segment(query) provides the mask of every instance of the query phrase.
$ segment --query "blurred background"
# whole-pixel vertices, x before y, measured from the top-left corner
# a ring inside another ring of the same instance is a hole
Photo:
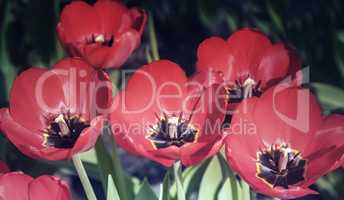
[[[125,2],[129,7],[136,6],[144,8],[153,16],[160,55],[164,59],[170,59],[182,66],[189,76],[193,73],[195,68],[197,47],[199,43],[208,37],[216,35],[226,38],[235,30],[245,27],[255,27],[267,34],[273,42],[282,41],[295,47],[304,60],[303,67],[310,67],[310,86],[318,96],[325,114],[336,112],[343,113],[344,101],[344,2],[340,0],[251,0],[158,0],[126,0]],[[8,93],[13,80],[17,74],[32,66],[50,67],[57,61],[65,56],[58,42],[55,30],[61,9],[71,1],[60,0],[0,0],[0,107],[8,106]],[[20,170],[35,176],[42,174],[58,174],[68,181],[73,189],[75,199],[85,199],[82,188],[75,174],[71,162],[50,162],[33,160],[24,156],[0,134],[0,159],[6,161],[12,170]],[[151,184],[157,185],[162,181],[164,173],[164,167],[144,159],[129,155],[119,149],[120,158],[127,174],[135,176],[134,183],[146,176]],[[338,170],[322,178],[312,187],[320,191],[321,196],[301,198],[304,199],[344,199],[344,170]],[[140,46],[123,67],[134,69],[146,63],[145,50],[149,44],[147,27]],[[94,152],[90,151],[84,156],[90,176],[97,189],[100,199],[104,199]],[[258,195],[258,199],[265,199],[265,197]]]

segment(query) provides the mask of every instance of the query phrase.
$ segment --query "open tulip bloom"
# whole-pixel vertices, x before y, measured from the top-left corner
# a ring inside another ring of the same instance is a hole
[[[11,90],[9,104],[9,108],[2,108],[0,111],[0,128],[14,145],[25,154],[34,158],[40,158],[52,160],[70,159],[74,154],[90,149],[95,143],[97,138],[101,131],[102,123],[102,117],[98,115],[96,108],[104,109],[108,105],[111,98],[111,90],[108,75],[101,71],[96,71],[93,67],[78,58],[63,59],[55,65],[52,70],[33,67],[20,74],[16,79]]]
[[[215,83],[216,74],[207,73],[199,74],[188,80],[182,70],[178,65],[166,60],[161,60],[141,67],[131,78],[128,83],[125,90],[118,94],[115,100],[115,104],[120,106],[111,115],[111,119],[113,134],[117,143],[130,152],[141,155],[156,161],[166,166],[170,166],[177,160],[181,160],[182,163],[187,166],[196,164],[216,153],[222,145],[223,136],[221,132],[221,127],[226,109],[226,98],[224,88],[220,85]],[[216,127],[210,127],[213,125],[219,125]]]
[[[322,176],[328,173],[337,160],[343,155],[344,149],[344,136],[343,132],[344,120],[344,116],[338,115],[322,116],[320,107],[315,97],[306,89],[301,89],[294,87],[287,87],[278,85],[269,89],[259,98],[254,97],[243,101],[238,107],[236,112],[233,116],[230,129],[226,130],[229,134],[226,140],[226,153],[229,165],[256,191],[263,194],[284,199],[295,198],[311,194],[316,194],[317,192],[307,188]]]
[[[1,200],[43,200],[47,199],[56,200],[72,200],[72,198],[68,185],[57,177],[45,175],[39,177],[35,179],[31,177],[20,172],[8,172],[10,173],[0,174],[0,184],[1,188],[0,197]]]
[[[95,67],[100,68],[120,67],[128,58],[135,49],[139,46],[145,23],[147,19],[146,13],[142,10],[137,8],[128,9],[124,4],[114,0],[98,0],[93,6],[81,1],[75,1],[68,5],[63,9],[57,29],[60,42],[66,51],[72,56],[76,56],[81,57]]]
[[[254,97],[258,97],[268,88],[274,85],[288,76],[294,76],[297,71],[301,68],[301,61],[294,51],[289,47],[281,43],[272,44],[270,40],[261,32],[257,30],[245,28],[235,32],[226,40],[219,37],[212,37],[205,40],[199,45],[197,53],[198,58],[197,63],[197,68],[199,71],[208,70],[223,72],[224,82],[227,86],[230,105],[228,109],[233,110],[235,106],[245,98]]]

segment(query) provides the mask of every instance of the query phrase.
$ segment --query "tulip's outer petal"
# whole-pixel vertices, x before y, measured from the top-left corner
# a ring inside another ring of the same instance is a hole
[[[99,44],[89,44],[84,47],[84,58],[90,63],[94,66],[98,68],[108,68],[116,66],[118,67],[122,65],[128,58],[131,54],[137,47],[140,41],[140,35],[135,31],[131,30],[121,34],[114,38],[114,44],[110,47]]]
[[[230,54],[230,50],[227,42],[223,39],[219,37],[212,37],[203,41],[199,46],[197,52],[197,70],[200,71],[205,71],[209,70],[214,71],[220,71],[224,73],[224,76],[227,80],[234,81],[231,77],[232,77],[232,71],[233,66],[231,62],[231,59],[233,59]]]
[[[252,72],[255,72],[259,65],[261,60],[264,55],[266,50],[271,47],[271,43],[269,39],[262,33],[258,31],[251,29],[242,29],[234,33],[229,37],[227,41],[230,48],[230,54],[233,60],[231,61],[232,67],[233,65],[231,72],[235,77],[239,77],[239,81],[245,78],[249,75],[253,76]]]
[[[105,33],[111,34],[112,33],[116,33],[119,28],[121,25],[122,21],[122,17],[128,10],[125,5],[124,5],[118,1],[107,0],[103,0],[101,1],[97,1],[94,5],[94,7],[99,17],[98,19],[100,20],[101,28],[102,32]]]
[[[81,1],[76,1],[66,6],[65,6],[61,14],[60,21],[57,27],[57,31],[61,42],[66,44],[73,43],[75,44],[80,43],[84,43],[92,39],[92,34],[102,34],[101,32],[102,28],[98,14],[94,11],[93,7],[86,3]]]
[[[127,14],[131,17],[132,21],[132,28],[137,31],[140,35],[141,36],[143,34],[144,28],[147,22],[147,14],[143,9],[137,8],[131,8]]]
[[[185,74],[181,68],[176,64],[172,62],[165,60],[160,60],[144,66],[134,73],[134,74],[127,84],[126,92],[127,92],[126,100],[126,104],[128,109],[138,111],[140,110],[145,111],[149,110],[153,115],[155,111],[158,115],[162,115],[161,111],[168,113],[173,113],[180,110],[181,106],[181,99],[183,95],[184,91],[181,89],[187,80]],[[151,117],[155,119],[155,116]]]
[[[108,76],[105,72],[101,71],[97,71],[93,69],[91,65],[78,58],[67,58],[62,60],[55,64],[53,71],[58,74],[59,74],[59,78],[63,84],[63,89],[65,94],[65,98],[67,103],[65,106],[71,113],[75,113],[82,114],[85,119],[88,120],[94,117],[98,114],[96,109],[100,108],[103,109],[108,107],[110,103],[112,96],[111,82]]]
[[[223,77],[223,73],[221,72],[212,71],[208,70],[202,70],[204,71],[199,71],[194,74],[189,80],[187,86],[187,90],[189,93],[194,90],[200,90],[203,88],[207,88],[215,84],[221,85],[225,85],[222,83],[224,82]]]
[[[39,177],[32,181],[29,185],[29,199],[32,200],[44,200],[48,198],[54,200],[71,200],[72,198],[69,189],[68,185],[56,177],[44,175]]]
[[[83,130],[79,137],[78,138],[71,151],[72,153],[71,157],[72,156],[80,152],[83,152],[88,150],[94,146],[98,138],[101,133],[102,129],[104,126],[106,119],[105,119],[102,117],[97,117],[91,121],[91,126]]]
[[[112,82],[110,79],[109,74],[101,70],[96,71],[95,86],[95,91],[96,95],[91,95],[96,97],[96,104],[97,108],[96,110],[98,114],[105,114],[105,115],[109,114],[109,110],[111,109],[112,99]]]
[[[299,151],[303,151],[311,141],[312,138],[315,132],[319,127],[321,123],[321,109],[315,96],[311,94],[308,89],[299,89],[295,87],[289,87],[278,85],[266,91],[259,99],[261,99],[257,103],[254,113],[254,122],[262,142],[268,147],[273,144],[278,144],[285,143],[291,145],[290,147]]]
[[[183,148],[180,155],[182,163],[185,166],[190,166],[199,164],[202,161],[214,155],[219,151],[223,144],[223,138],[217,138],[217,140],[213,143],[209,143],[201,148],[198,148],[198,151],[196,151],[192,154],[189,154],[188,150],[191,148]]]
[[[29,184],[33,179],[33,178],[20,172],[10,172],[12,173],[8,173],[0,175],[0,189],[1,187],[0,198],[2,200],[30,200],[28,196],[29,192]]]
[[[30,68],[19,75],[15,80],[12,87],[10,94],[10,112],[13,119],[18,123],[22,125],[26,128],[31,130],[35,130],[44,129],[46,125],[46,119],[50,114],[61,110],[65,104],[64,99],[64,92],[61,86],[61,82],[58,76],[53,72],[45,69],[35,68]],[[54,87],[54,90],[50,89]]]
[[[203,88],[199,91],[195,90],[188,94],[184,101],[183,108],[183,113],[188,114],[191,118],[190,124],[194,126],[199,130],[197,140],[199,142],[207,141],[211,138],[217,137],[218,135],[222,134],[222,124],[226,113],[227,101],[228,103],[226,92],[224,88],[217,84],[212,85],[207,88]]]
[[[308,161],[308,169],[306,172],[306,178],[309,178],[305,184],[305,185],[309,185],[315,182],[318,178],[339,167],[340,167],[340,162],[338,162],[344,153],[344,116],[336,114],[324,117],[322,124],[320,128],[317,132],[311,144],[306,148],[305,153],[306,158]]]
[[[300,69],[301,71],[302,63],[302,59],[300,55],[298,54],[297,49],[290,45],[287,45],[286,48],[288,49],[289,61],[289,66],[288,75],[292,75],[290,76],[295,77],[295,75]]]
[[[289,60],[288,51],[286,47],[282,44],[280,42],[279,44],[275,44],[266,49],[265,53],[263,55],[258,67],[255,70],[254,74],[255,78],[253,79],[258,80],[262,81],[261,82],[261,86],[263,89],[274,84],[282,78],[286,76],[288,72]]]
[[[17,145],[26,145],[27,147],[31,147],[31,146],[35,147],[42,146],[43,142],[43,134],[40,134],[40,130],[36,129],[31,131],[27,129],[15,121],[11,116],[8,109],[3,107],[0,111],[1,128],[4,133],[9,140],[18,147]]]
[[[10,170],[6,163],[2,161],[0,161],[0,174],[6,173],[10,171]]]
[[[308,188],[296,187],[292,187],[288,189],[280,188],[281,187],[275,188],[273,188],[266,186],[265,187],[263,183],[262,185],[255,188],[254,189],[256,192],[270,196],[282,199],[293,199],[301,197],[308,195],[318,195],[319,193],[315,191]]]
[[[255,121],[256,120],[255,115],[256,110],[258,106],[260,100],[256,97],[251,98],[247,99],[238,105],[236,113],[233,115],[230,128],[226,129],[228,136],[226,139],[227,148],[231,149],[230,153],[234,156],[239,156],[240,154],[243,159],[253,160],[251,159],[256,159],[258,149],[266,147],[262,140],[263,139],[260,135],[258,128],[258,126]]]
[[[257,152],[259,152],[259,149],[264,148],[264,144],[263,144],[256,126],[254,123],[254,112],[260,99],[254,97],[246,100],[246,104],[242,103],[238,105],[237,113],[234,114],[232,120],[230,129],[225,130],[228,134],[225,140],[226,146],[226,155],[229,165],[243,178],[254,187],[257,184],[265,184],[260,179],[256,178],[256,166]]]
[[[0,117],[2,129],[6,135],[6,136],[21,152],[30,157],[36,159],[43,158],[49,160],[57,160],[68,159],[70,156],[70,149],[58,149],[51,147],[47,147],[43,145],[44,141],[43,134],[38,129],[36,133],[24,127],[19,124],[10,116],[8,109],[4,109],[4,108],[0,110]]]

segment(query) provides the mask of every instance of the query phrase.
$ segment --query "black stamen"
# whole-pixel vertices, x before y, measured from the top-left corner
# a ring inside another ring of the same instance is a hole
[[[191,143],[195,141],[197,136],[198,130],[188,123],[189,121],[184,120],[182,116],[182,112],[177,118],[175,115],[169,116],[165,113],[163,113],[163,118],[159,118],[158,123],[154,126],[150,126],[150,133],[147,137],[147,139],[151,140],[155,147],[159,149],[160,148],[166,148],[173,145],[179,147],[180,147],[187,143]]]
[[[273,145],[269,150],[262,151],[258,153],[257,160],[257,176],[266,182],[273,187],[279,186],[287,189],[291,185],[298,183],[304,180],[304,176],[305,168],[306,161],[301,158],[301,153],[295,151],[284,145],[274,147]],[[282,161],[279,159],[287,159],[287,163],[285,168],[283,167],[280,168],[279,163]],[[286,154],[288,156],[282,156]]]
[[[90,126],[87,122],[83,120],[80,116],[76,115],[72,115],[69,113],[65,113],[67,114],[61,114],[57,116],[51,118],[47,121],[49,125],[47,126],[49,127],[44,130],[43,131],[45,139],[44,144],[45,145],[50,147],[61,148],[72,148],[74,145],[76,141],[84,129]],[[69,128],[67,133],[63,133],[63,130],[61,130],[61,125],[60,127],[59,123],[65,123],[65,126]],[[55,119],[59,118],[60,116],[62,121],[58,121]]]

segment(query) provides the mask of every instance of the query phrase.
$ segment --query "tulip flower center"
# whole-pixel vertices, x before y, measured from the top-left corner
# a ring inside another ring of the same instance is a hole
[[[229,97],[229,101],[232,103],[238,103],[242,101],[243,99],[252,97],[254,96],[259,97],[262,93],[261,89],[260,88],[260,81],[256,82],[256,81],[249,77],[242,83],[237,80],[232,88],[229,89],[228,93]]]
[[[87,43],[93,44],[98,43],[104,46],[106,46],[111,47],[113,43],[114,39],[114,38],[112,35],[110,38],[106,38],[103,34],[98,34],[100,35],[92,35],[92,40]]]
[[[290,148],[285,144],[280,145],[272,145],[270,149],[261,151],[257,153],[257,161],[256,165],[257,171],[257,177],[261,179],[271,187],[275,187],[279,186],[288,189],[289,186],[296,184],[304,180],[304,176],[305,168],[306,161],[301,158],[300,152],[297,151]]]
[[[74,145],[76,141],[84,129],[90,126],[81,116],[77,115],[72,115],[69,113],[65,113],[67,114],[60,114],[49,121],[49,126],[45,129],[43,131],[44,141],[44,145],[46,146],[58,148],[72,148]]]
[[[146,138],[150,140],[154,146],[158,149],[162,148],[166,148],[173,145],[179,147],[180,147],[187,143],[191,143],[196,141],[197,137],[198,130],[190,123],[190,119],[183,119],[182,113],[177,117],[173,115],[168,117],[164,112],[164,116],[161,118],[157,116],[158,120],[158,123],[151,127],[149,132]]]

